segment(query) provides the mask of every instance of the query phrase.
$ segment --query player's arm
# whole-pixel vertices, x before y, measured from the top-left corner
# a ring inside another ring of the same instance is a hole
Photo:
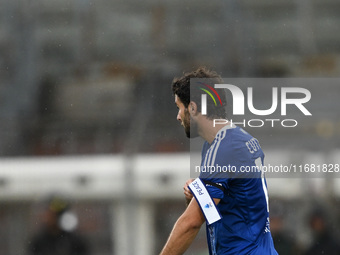
[[[186,203],[187,207],[190,203],[193,197],[193,196],[188,186],[195,180],[193,179],[188,179],[183,187],[185,199],[186,201]]]
[[[185,211],[176,222],[167,242],[164,247],[160,255],[180,255],[184,253],[189,247],[199,231],[201,226],[205,221],[204,216],[196,200],[197,199],[192,199],[190,203]],[[221,199],[214,199],[215,203],[218,204]]]

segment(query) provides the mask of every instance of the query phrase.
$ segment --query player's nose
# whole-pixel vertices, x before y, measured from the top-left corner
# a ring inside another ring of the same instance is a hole
[[[178,111],[177,117],[176,117],[179,122],[182,122],[181,117]]]

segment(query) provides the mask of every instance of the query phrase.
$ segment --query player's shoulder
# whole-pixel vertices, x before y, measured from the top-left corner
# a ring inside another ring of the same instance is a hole
[[[246,153],[254,154],[256,152],[261,152],[262,154],[262,150],[259,141],[245,130],[237,126],[229,132],[230,137],[229,140],[230,147],[233,151],[235,156],[238,155]]]
[[[237,126],[233,126],[230,128],[226,129],[221,132],[220,139],[222,140],[222,144],[226,147],[231,149],[234,147],[239,147],[240,145],[244,145],[245,143],[246,142],[254,138],[253,137],[253,136],[243,129]]]
[[[214,141],[211,145],[207,142],[204,143],[202,153],[202,157],[209,149],[214,152],[216,152],[211,155],[216,155],[219,159],[219,155],[223,155],[223,159],[229,156],[232,158],[237,155],[245,153],[249,153],[253,154],[253,152],[262,150],[260,145],[259,141],[246,131],[238,126],[233,125],[231,126],[226,126],[220,129],[217,134]]]
[[[242,128],[238,126],[235,126],[232,130],[231,128],[231,132],[229,132],[229,135],[232,136],[233,140],[238,141],[243,141],[248,140],[254,137]]]

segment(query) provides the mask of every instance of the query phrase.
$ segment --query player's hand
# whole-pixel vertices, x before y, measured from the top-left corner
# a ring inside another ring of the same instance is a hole
[[[190,184],[191,183],[195,180],[193,179],[188,179],[183,187],[184,191],[184,194],[186,199],[187,205],[188,205],[193,197],[193,196],[189,188],[188,187]]]

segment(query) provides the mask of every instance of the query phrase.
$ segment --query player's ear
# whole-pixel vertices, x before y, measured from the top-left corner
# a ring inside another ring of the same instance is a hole
[[[197,104],[195,102],[191,101],[188,106],[188,110],[190,114],[190,115],[194,116],[198,113],[197,110]]]

